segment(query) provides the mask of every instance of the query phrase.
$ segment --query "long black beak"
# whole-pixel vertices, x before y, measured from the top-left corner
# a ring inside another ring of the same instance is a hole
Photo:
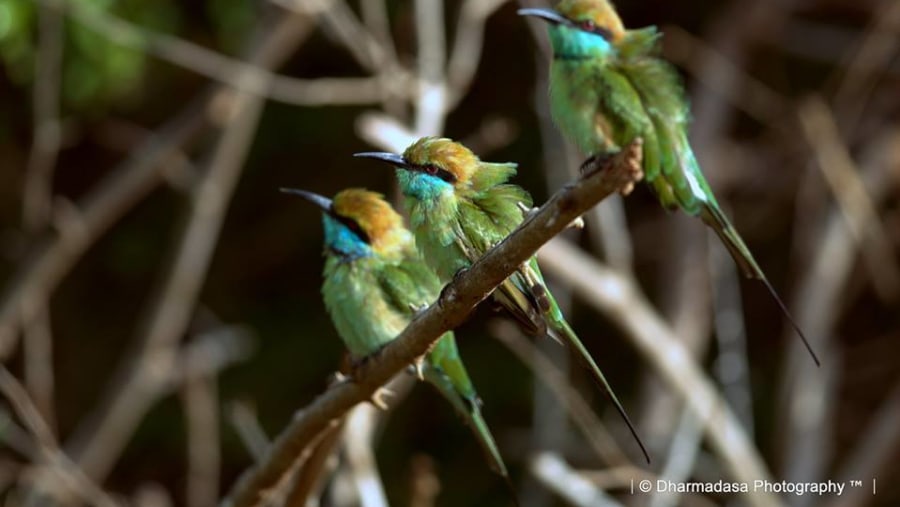
[[[554,10],[537,8],[524,8],[517,11],[520,16],[531,16],[540,18],[548,22],[556,24],[572,24],[569,20],[555,11]]]
[[[321,209],[323,212],[330,213],[332,209],[332,200],[320,195],[308,191],[291,188],[281,188],[280,191],[284,193],[297,195],[312,203]]]
[[[411,167],[412,165],[401,156],[396,154],[384,152],[362,152],[360,153],[356,153],[352,156],[360,158],[369,158],[388,163],[396,167],[406,169]]]

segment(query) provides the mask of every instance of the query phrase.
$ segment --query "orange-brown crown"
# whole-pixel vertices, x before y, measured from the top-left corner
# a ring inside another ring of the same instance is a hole
[[[597,26],[606,29],[610,34],[611,38],[611,42],[617,42],[625,35],[625,29],[620,18],[611,2],[607,0],[563,0],[557,5],[556,9],[558,13],[575,22],[590,20]]]
[[[408,147],[403,154],[403,158],[408,162],[418,166],[434,165],[453,174],[456,179],[456,185],[466,184],[474,172],[478,169],[479,159],[475,154],[463,145],[446,138],[428,137],[423,137]]]
[[[348,188],[335,195],[332,206],[333,214],[353,220],[369,238],[369,243],[374,250],[381,251],[400,246],[406,241],[408,234],[403,224],[403,219],[384,198],[382,194],[359,188]]]

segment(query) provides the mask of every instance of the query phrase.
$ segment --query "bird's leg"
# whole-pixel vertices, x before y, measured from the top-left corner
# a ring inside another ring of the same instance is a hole
[[[380,409],[385,411],[389,408],[385,398],[396,395],[397,394],[383,386],[380,387],[374,392],[369,401],[375,406]]]

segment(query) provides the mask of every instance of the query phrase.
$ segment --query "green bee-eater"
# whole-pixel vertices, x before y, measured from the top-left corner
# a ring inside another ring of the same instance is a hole
[[[417,310],[435,302],[441,288],[438,278],[419,256],[412,234],[404,227],[402,218],[379,194],[361,189],[350,188],[338,193],[332,200],[304,190],[286,189],[282,191],[298,195],[319,207],[323,213],[325,266],[322,291],[326,308],[342,340],[354,361],[360,361],[376,352],[399,335],[407,326]],[[507,478],[507,471],[491,433],[481,413],[480,400],[459,355],[453,332],[448,330],[418,366],[422,377],[437,389],[469,424],[481,444],[492,470]]]
[[[550,70],[550,97],[552,116],[559,127],[584,153],[592,157],[604,157],[621,149],[637,137],[643,138],[643,168],[645,176],[663,206],[669,209],[679,208],[701,219],[716,232],[746,276],[762,281],[798,333],[815,362],[819,361],[808,342],[736,230],[720,208],[700,169],[687,137],[690,112],[679,75],[671,65],[660,57],[659,33],[655,27],[626,31],[612,4],[606,0],[563,0],[555,10],[520,9],[518,14],[538,17],[546,21],[554,55]]]
[[[388,153],[359,153],[355,156],[379,159],[394,166],[416,241],[427,263],[432,266],[444,282],[448,281],[459,271],[467,268],[487,251],[509,235],[524,219],[523,209],[532,206],[531,196],[521,187],[506,183],[516,172],[516,163],[484,163],[466,147],[449,139],[427,137],[419,140],[407,148],[402,156]],[[571,346],[605,391],[628,426],[649,462],[649,456],[624,410],[601,371],[580,340],[565,319],[552,295],[547,289],[536,259],[532,257],[494,291],[493,298],[534,334],[547,334]]]

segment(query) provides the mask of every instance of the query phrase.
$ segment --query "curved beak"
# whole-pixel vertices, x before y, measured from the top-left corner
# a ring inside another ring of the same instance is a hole
[[[572,24],[569,20],[555,11],[554,10],[537,8],[526,8],[517,10],[517,14],[521,16],[529,16],[536,17],[548,22],[555,24]]]
[[[291,188],[280,188],[280,191],[287,194],[291,194],[299,196],[320,208],[324,213],[330,213],[332,209],[332,200],[309,191]]]
[[[378,160],[392,165],[398,168],[407,169],[413,166],[401,156],[396,154],[384,152],[359,152],[361,153],[356,153],[352,156],[359,158],[368,158]]]

